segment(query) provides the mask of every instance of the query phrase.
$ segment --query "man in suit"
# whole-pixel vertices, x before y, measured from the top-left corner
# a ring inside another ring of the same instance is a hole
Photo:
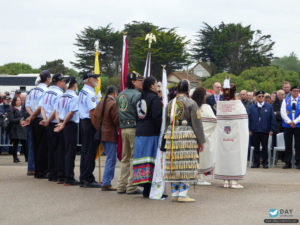
[[[210,105],[215,115],[216,115],[217,102],[219,101],[223,101],[225,96],[221,95],[221,84],[219,82],[215,82],[213,86],[214,94],[206,98],[206,103]]]

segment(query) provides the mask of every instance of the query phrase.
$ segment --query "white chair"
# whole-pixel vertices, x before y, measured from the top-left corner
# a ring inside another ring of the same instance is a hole
[[[277,141],[277,146],[274,146],[273,159],[273,166],[274,168],[277,161],[276,159],[277,155],[276,153],[280,151],[283,152],[285,151],[285,147],[284,134],[282,133],[278,133],[276,137]],[[292,149],[292,161],[291,159],[292,168],[295,168],[295,150],[294,152],[295,144],[295,139],[293,136]]]
[[[269,135],[268,142],[268,165],[269,169],[271,165],[271,158],[272,142],[272,137],[273,136]],[[253,164],[253,156],[254,148],[255,147],[251,146],[250,151],[249,167],[251,167]],[[262,151],[262,147],[260,144],[260,151]]]

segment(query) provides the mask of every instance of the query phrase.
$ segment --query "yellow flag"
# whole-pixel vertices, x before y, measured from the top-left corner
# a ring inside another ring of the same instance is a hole
[[[100,75],[100,69],[99,58],[100,52],[95,51],[97,52],[95,52],[95,57],[94,72],[95,74]],[[98,85],[95,87],[96,97],[97,95],[99,99],[98,93],[100,92],[101,94],[101,77],[99,77],[98,80]]]

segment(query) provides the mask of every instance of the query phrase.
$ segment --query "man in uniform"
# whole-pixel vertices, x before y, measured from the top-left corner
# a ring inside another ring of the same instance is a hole
[[[117,109],[118,107],[120,125],[122,136],[122,150],[121,173],[118,181],[117,190],[118,193],[137,194],[141,194],[142,192],[132,185],[133,175],[133,156],[134,144],[136,129],[136,119],[137,115],[136,108],[137,101],[140,99],[141,95],[140,91],[142,90],[143,79],[144,79],[141,75],[135,72],[132,72],[127,75],[126,89],[121,92],[118,96],[117,101]]]
[[[74,163],[76,155],[76,151],[77,137],[79,118],[78,105],[78,97],[76,93],[77,86],[77,82],[75,78],[71,77],[68,85],[68,89],[60,98],[57,103],[56,108],[56,119],[58,122],[54,131],[57,132],[63,132],[63,136],[64,140],[63,142],[64,146],[59,154],[58,167],[58,171],[64,172],[64,186],[77,185],[81,184],[74,178]]]
[[[293,152],[293,148],[292,144],[293,142],[293,138],[294,136],[295,146],[295,153],[296,165],[297,169],[300,169],[300,113],[300,103],[299,90],[299,86],[293,86],[291,89],[291,96],[288,97],[283,100],[281,107],[281,111],[282,123],[284,131],[285,147],[285,166],[282,168],[285,169],[291,168],[291,161]]]
[[[95,166],[95,160],[97,149],[97,145],[94,139],[95,134],[96,130],[92,123],[92,119],[94,122],[94,111],[97,105],[97,99],[94,87],[96,87],[98,83],[97,77],[101,76],[91,73],[86,73],[83,78],[85,84],[79,94],[79,101],[78,99],[79,108],[80,126],[82,145],[81,151],[80,172],[80,182],[82,187],[91,188],[99,188],[102,186],[96,182],[93,173]]]
[[[41,107],[41,112],[43,119],[40,124],[46,127],[47,133],[48,158],[48,169],[49,173],[48,176],[48,180],[54,182],[63,183],[63,174],[58,174],[58,167],[57,161],[59,160],[57,154],[61,149],[59,144],[60,134],[54,131],[55,125],[56,127],[57,122],[55,118],[55,107],[57,102],[60,97],[64,92],[66,84],[65,78],[59,73],[52,76],[52,85],[46,92],[39,104]]]
[[[48,166],[48,156],[46,132],[46,128],[39,124],[42,120],[41,111],[41,107],[39,106],[39,102],[43,97],[46,92],[51,81],[51,76],[49,71],[45,70],[40,73],[39,78],[39,84],[34,88],[30,91],[26,99],[26,103],[25,104],[26,110],[30,116],[24,121],[23,126],[29,125],[32,122],[33,145],[35,166],[35,178],[47,178]]]
[[[210,105],[215,115],[216,115],[217,102],[220,101],[224,101],[224,97],[225,96],[221,95],[221,84],[219,82],[215,82],[213,86],[213,88],[214,94],[206,98],[206,103]]]

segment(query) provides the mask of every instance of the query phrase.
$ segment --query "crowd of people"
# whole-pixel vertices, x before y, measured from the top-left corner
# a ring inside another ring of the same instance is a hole
[[[130,72],[127,76],[126,87],[120,94],[114,85],[107,86],[105,97],[98,101],[95,91],[99,75],[88,73],[83,76],[84,86],[77,96],[77,80],[73,77],[65,77],[59,73],[52,75],[46,69],[40,73],[37,86],[27,94],[17,91],[11,100],[10,93],[5,93],[1,98],[1,144],[12,144],[11,152],[14,164],[20,162],[17,153],[20,142],[28,165],[27,174],[39,179],[44,179],[68,186],[78,185],[87,188],[100,188],[104,191],[115,191],[120,194],[141,194],[146,198],[151,198],[152,184],[158,151],[162,152],[163,181],[171,183],[172,201],[185,202],[194,202],[195,200],[187,195],[190,184],[211,185],[206,175],[213,175],[215,179],[223,179],[225,188],[244,188],[237,182],[246,176],[247,157],[249,161],[250,146],[254,146],[254,158],[252,168],[269,167],[268,144],[269,136],[272,135],[272,146],[276,146],[276,134],[284,132],[285,152],[281,157],[285,163],[283,169],[292,168],[293,149],[295,146],[295,167],[300,170],[300,99],[298,86],[291,87],[289,82],[284,82],[282,90],[269,94],[262,91],[250,92],[243,90],[236,94],[236,86],[226,79],[223,86],[217,81],[213,86],[214,94],[209,95],[204,88],[198,87],[192,90],[188,80],[181,80],[177,87],[170,88],[168,92],[168,104],[164,105],[162,99],[162,91],[154,77],[145,78],[135,72]],[[93,174],[97,150],[101,142],[106,159],[102,183],[97,183]],[[80,135],[81,149],[79,181],[75,179],[74,168],[78,131]],[[116,187],[112,186],[117,158],[118,146],[121,151],[120,158],[121,162],[120,175]],[[167,198],[166,192],[162,192],[159,198]],[[162,132],[162,124],[166,125]]]

